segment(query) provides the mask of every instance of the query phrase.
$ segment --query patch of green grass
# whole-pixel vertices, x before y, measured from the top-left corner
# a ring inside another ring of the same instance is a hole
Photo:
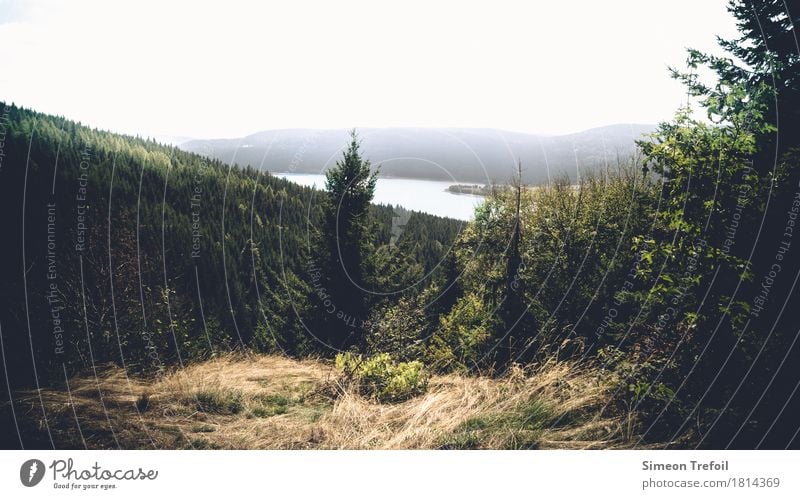
[[[290,376],[291,379],[282,381],[276,388],[275,384],[275,380],[268,378],[255,378],[251,380],[257,382],[261,387],[268,389],[275,390],[288,395],[267,395],[266,397],[280,397],[292,399],[296,403],[303,403],[314,391],[316,384],[313,380],[305,379],[293,380],[298,376]]]
[[[244,407],[241,393],[233,390],[204,390],[196,393],[195,398],[197,409],[201,411],[219,414],[238,414]]]
[[[331,410],[331,404],[327,404],[302,393],[293,396],[287,393],[261,393],[252,397],[248,405],[249,409],[247,416],[251,418],[268,418],[274,416],[291,413],[299,418],[312,422],[316,422],[327,412]],[[308,385],[309,389],[314,385],[309,382]]]
[[[254,400],[266,405],[281,406],[287,406],[292,404],[292,399],[284,395],[278,394],[260,394],[256,396],[255,395]]]
[[[553,413],[551,408],[537,400],[530,400],[522,405],[514,412],[510,414],[506,422],[509,425],[516,425],[525,430],[540,430],[550,425],[553,421]]]
[[[285,406],[258,406],[251,409],[250,413],[251,417],[266,418],[287,413],[289,409]]]
[[[296,387],[296,389],[299,393],[298,397],[298,401],[302,403],[309,398],[313,394],[315,385],[314,382],[308,380],[300,381]]]
[[[529,449],[538,447],[538,442],[543,430],[549,427],[554,421],[554,414],[548,406],[536,400],[530,400],[510,412],[494,414],[470,418],[458,427],[452,434],[447,436],[440,447],[444,449],[475,449],[484,447],[486,442],[490,442],[492,447],[497,447],[507,449]]]
[[[298,416],[299,417],[309,422],[316,422],[320,420],[323,415],[331,411],[332,405],[328,404],[316,403],[309,405],[304,405],[296,408],[295,411]]]
[[[298,383],[298,388],[301,392],[302,393],[307,393],[312,391],[314,387],[314,382],[310,380],[303,380]]]
[[[486,423],[483,418],[475,418],[471,418],[458,427],[443,443],[439,448],[453,450],[468,450],[481,448],[481,431],[485,429]]]
[[[286,395],[278,394],[259,394],[252,398],[256,405],[250,409],[249,417],[266,418],[287,413],[290,406],[295,404],[294,400]]]
[[[211,425],[200,425],[192,428],[192,432],[201,433],[206,433],[215,432],[217,428]]]

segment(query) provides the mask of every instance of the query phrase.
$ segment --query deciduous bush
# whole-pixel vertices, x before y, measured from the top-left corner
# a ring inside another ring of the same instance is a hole
[[[336,367],[341,370],[346,376],[355,381],[360,392],[365,395],[374,397],[381,401],[388,402],[400,401],[424,393],[427,387],[428,376],[421,361],[404,362],[395,362],[389,354],[382,353],[366,358],[349,352],[336,355]]]

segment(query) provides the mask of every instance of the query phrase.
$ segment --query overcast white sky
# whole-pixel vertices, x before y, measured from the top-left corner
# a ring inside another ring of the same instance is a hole
[[[416,126],[487,127],[541,133],[565,133],[613,123],[654,123],[668,118],[685,99],[685,90],[668,76],[667,65],[682,65],[686,46],[712,50],[715,34],[730,36],[736,32],[723,0],[497,1],[395,1],[313,0],[248,3],[226,0],[207,3],[128,0],[119,2],[78,0],[29,2],[0,0],[0,99],[74,119],[96,127],[143,135],[175,135],[201,138],[241,136],[264,129]]]

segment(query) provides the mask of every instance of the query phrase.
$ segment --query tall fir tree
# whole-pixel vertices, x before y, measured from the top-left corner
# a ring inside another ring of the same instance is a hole
[[[322,337],[334,349],[346,349],[353,346],[363,346],[364,334],[364,322],[368,319],[367,296],[364,284],[366,256],[370,246],[370,226],[369,207],[374,195],[378,172],[372,172],[370,161],[361,157],[360,141],[357,132],[353,129],[348,147],[335,167],[326,172],[326,185],[325,218],[322,237],[327,259],[326,279],[328,292],[331,297],[331,305],[323,312]]]

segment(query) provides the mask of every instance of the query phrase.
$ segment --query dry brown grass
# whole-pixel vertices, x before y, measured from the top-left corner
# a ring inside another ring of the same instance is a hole
[[[182,368],[160,379],[131,379],[120,368],[106,368],[97,375],[72,378],[68,390],[45,390],[21,395],[14,404],[26,425],[24,431],[28,438],[34,432],[48,447],[47,427],[57,447],[120,448],[344,449],[515,448],[602,448],[627,446],[621,420],[598,414],[610,395],[597,373],[565,362],[542,365],[524,372],[518,370],[503,379],[457,375],[433,376],[425,394],[398,404],[383,404],[366,399],[339,383],[339,375],[329,363],[313,360],[299,361],[276,356],[229,356]],[[40,395],[44,402],[47,424],[41,413]]]

